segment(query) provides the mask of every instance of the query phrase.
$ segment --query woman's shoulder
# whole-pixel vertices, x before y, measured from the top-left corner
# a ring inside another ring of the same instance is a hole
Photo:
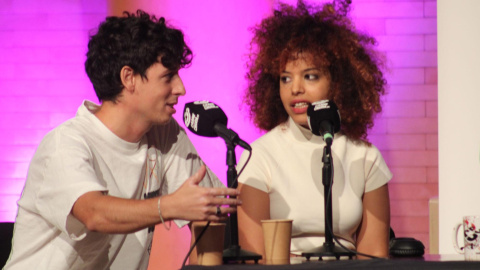
[[[358,139],[352,139],[340,132],[340,133],[335,135],[334,141],[342,141],[342,145],[343,144],[347,147],[354,149],[373,150],[377,149],[375,145],[366,141]]]
[[[340,136],[336,136],[332,147],[336,148],[338,150],[342,151],[342,149],[350,154],[355,153],[364,156],[381,156],[381,152],[375,145],[371,143],[367,143],[366,141],[358,140],[353,140],[342,134],[338,135]]]

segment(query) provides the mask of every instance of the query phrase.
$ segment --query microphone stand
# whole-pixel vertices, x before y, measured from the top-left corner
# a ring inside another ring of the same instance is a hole
[[[334,257],[338,260],[342,256],[348,256],[351,260],[354,254],[354,253],[343,248],[335,245],[333,241],[332,210],[332,196],[328,193],[332,194],[331,189],[333,185],[332,169],[331,144],[331,140],[327,140],[326,146],[324,148],[322,160],[324,164],[322,170],[322,182],[324,186],[324,207],[325,235],[325,241],[323,246],[318,247],[305,252],[302,252],[302,256],[306,257],[307,261],[310,260],[310,257],[319,257],[319,261],[324,257]]]
[[[223,262],[226,263],[233,261],[240,261],[243,263],[248,260],[254,260],[256,265],[262,256],[253,252],[242,250],[238,242],[238,228],[237,213],[233,213],[229,215],[230,233],[230,237],[231,241],[230,246],[223,251]],[[238,185],[236,180],[237,176],[237,172],[235,167],[236,163],[236,158],[234,150],[235,146],[230,140],[225,140],[227,147],[227,181],[228,187],[237,188]],[[230,196],[231,198],[235,198],[234,196]]]

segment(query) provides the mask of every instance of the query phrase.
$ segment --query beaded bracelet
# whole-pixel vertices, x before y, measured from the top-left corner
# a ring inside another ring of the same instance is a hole
[[[172,225],[168,226],[167,226],[162,216],[160,206],[160,201],[161,197],[159,197],[157,203],[158,212],[160,219],[164,226],[166,230],[170,230],[171,226]]]

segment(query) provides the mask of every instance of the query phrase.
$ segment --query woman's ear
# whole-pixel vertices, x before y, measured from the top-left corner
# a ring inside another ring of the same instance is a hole
[[[120,72],[120,76],[122,83],[123,86],[126,91],[133,92],[135,89],[135,80],[136,80],[134,71],[131,67],[127,66],[123,66]]]

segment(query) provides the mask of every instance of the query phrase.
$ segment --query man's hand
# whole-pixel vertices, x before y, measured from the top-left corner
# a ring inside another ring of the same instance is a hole
[[[206,173],[206,169],[203,164],[200,169],[192,176],[186,180],[184,184],[175,192],[161,197],[161,211],[164,219],[180,219],[196,221],[204,220],[213,221],[219,221],[226,220],[227,214],[236,212],[236,206],[241,204],[240,200],[234,197],[240,194],[236,189],[228,188],[213,188],[201,187],[198,185],[204,177]],[[217,208],[220,210],[218,214]],[[229,196],[232,198],[225,198]]]

